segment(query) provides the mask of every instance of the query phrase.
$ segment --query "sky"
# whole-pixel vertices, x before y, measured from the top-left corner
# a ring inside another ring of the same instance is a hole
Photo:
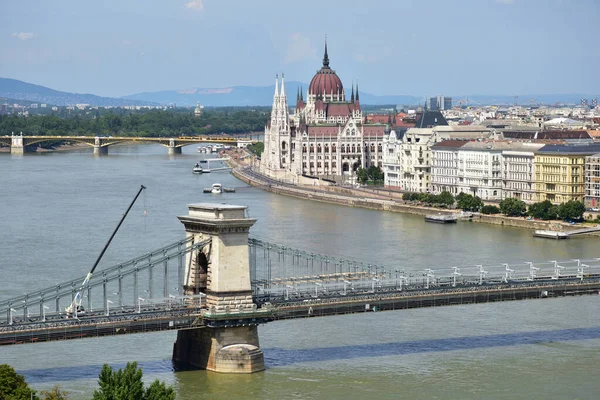
[[[276,74],[285,73],[286,80],[309,82],[322,63],[324,41],[327,36],[330,64],[347,87],[358,81],[362,91],[377,95],[503,95],[576,93],[600,95],[600,60],[600,0],[302,0],[108,0],[96,1],[74,0],[0,0],[0,77],[17,79],[64,91],[116,97],[142,92],[178,89],[273,85]]]

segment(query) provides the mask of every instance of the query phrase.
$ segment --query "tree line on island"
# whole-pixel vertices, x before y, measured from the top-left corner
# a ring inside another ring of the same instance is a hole
[[[135,137],[171,137],[226,134],[246,134],[250,132],[263,131],[269,117],[270,109],[266,107],[254,108],[230,107],[204,109],[200,116],[195,116],[192,110],[187,109],[145,110],[129,110],[120,108],[88,110],[61,110],[49,115],[36,115],[20,116],[15,114],[9,115],[0,115],[0,133],[7,134],[23,132],[24,135],[43,136],[112,136]]]
[[[174,389],[157,379],[145,388],[142,378],[143,374],[142,369],[137,367],[137,362],[127,363],[125,368],[116,371],[105,363],[99,375],[98,382],[99,388],[93,391],[92,400],[175,400],[176,395]],[[47,391],[40,391],[40,397],[36,391],[30,388],[22,375],[18,374],[13,368],[3,363],[0,367],[0,400],[69,400],[69,393],[57,385]]]
[[[582,221],[585,210],[585,206],[582,202],[574,200],[569,200],[568,202],[556,205],[547,200],[528,205],[524,202],[516,198],[507,198],[499,202],[498,206],[494,205],[485,205],[480,197],[465,193],[460,193],[456,197],[446,191],[444,191],[439,194],[423,193],[403,193],[403,200],[410,202],[418,203],[433,206],[445,207],[449,208],[454,206],[464,211],[477,212],[484,214],[501,214],[511,217],[521,217],[528,216],[535,219],[548,220]]]

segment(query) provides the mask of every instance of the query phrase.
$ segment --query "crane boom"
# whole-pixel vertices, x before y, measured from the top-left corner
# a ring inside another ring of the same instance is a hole
[[[117,226],[108,240],[95,262],[93,266],[86,276],[80,287],[78,291],[75,295],[72,302],[69,306],[65,308],[65,311],[68,315],[73,314],[77,314],[81,307],[82,297],[82,292],[89,282],[95,270],[102,258],[111,242],[131,209],[138,198],[142,191],[147,188],[142,184],[139,190],[131,203],[122,217]]]

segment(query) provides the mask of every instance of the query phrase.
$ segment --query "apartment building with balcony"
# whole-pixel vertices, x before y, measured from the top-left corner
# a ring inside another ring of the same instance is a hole
[[[585,172],[584,174],[585,184],[584,188],[585,192],[584,203],[587,208],[596,208],[600,207],[600,152],[586,157],[585,164]]]
[[[444,140],[455,139],[487,139],[492,134],[488,128],[481,126],[448,126],[440,112],[426,110],[417,123],[415,127],[409,129],[400,137],[396,134],[390,134],[385,137],[383,146],[384,158],[383,169],[385,177],[385,186],[393,187],[412,192],[432,192],[431,175],[431,150],[432,146]]]
[[[595,144],[584,146],[546,145],[535,152],[534,167],[535,171],[534,176],[534,186],[536,201],[541,201],[548,200],[554,203],[559,204],[571,200],[584,201],[585,191],[585,166],[586,158],[600,152],[600,144]]]

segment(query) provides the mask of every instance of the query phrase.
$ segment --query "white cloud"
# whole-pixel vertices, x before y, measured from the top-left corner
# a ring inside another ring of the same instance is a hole
[[[291,63],[299,61],[306,59],[312,59],[316,58],[316,53],[315,49],[311,45],[309,39],[299,33],[295,33],[290,36],[288,43],[287,54],[284,61],[286,63]]]
[[[204,0],[191,0],[185,4],[185,7],[192,10],[198,11],[202,11],[204,7],[204,3],[203,5]]]
[[[19,38],[17,39],[21,40],[26,40],[30,39],[34,37],[34,34],[31,32],[15,32],[10,34],[11,37]]]

